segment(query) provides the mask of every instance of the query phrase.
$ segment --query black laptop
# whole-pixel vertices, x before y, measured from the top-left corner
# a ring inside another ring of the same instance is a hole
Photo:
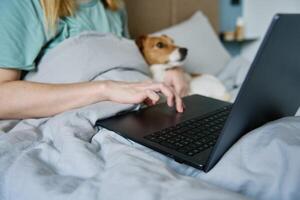
[[[280,14],[275,16],[244,82],[234,104],[229,103],[202,96],[195,95],[184,98],[186,109],[184,113],[177,113],[174,109],[170,108],[165,104],[161,104],[107,119],[97,121],[96,126],[104,127],[136,142],[157,151],[170,157],[181,163],[184,163],[207,172],[215,165],[226,151],[244,134],[270,121],[295,114],[300,105],[300,14]]]

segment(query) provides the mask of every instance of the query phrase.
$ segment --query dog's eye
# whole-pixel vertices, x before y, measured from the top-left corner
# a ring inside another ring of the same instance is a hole
[[[165,45],[161,42],[160,42],[155,45],[159,48],[164,48]]]

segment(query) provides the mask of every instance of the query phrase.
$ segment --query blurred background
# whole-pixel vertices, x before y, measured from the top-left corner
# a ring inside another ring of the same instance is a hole
[[[176,24],[185,20],[192,16],[195,11],[200,10],[207,16],[216,33],[220,38],[223,44],[231,55],[234,56],[241,54],[247,59],[251,61],[253,58],[274,14],[279,13],[300,13],[300,0],[149,0],[125,0],[129,15],[130,32],[133,37],[136,37],[140,34],[151,33]],[[239,31],[239,37],[234,39],[235,31]]]
[[[220,32],[223,33],[235,31],[237,25],[238,19],[242,20],[245,30],[244,41],[238,42],[229,42],[223,41],[226,47],[232,55],[241,54],[247,59],[252,60],[270,23],[273,16],[277,13],[300,13],[300,0],[219,0],[220,18]]]

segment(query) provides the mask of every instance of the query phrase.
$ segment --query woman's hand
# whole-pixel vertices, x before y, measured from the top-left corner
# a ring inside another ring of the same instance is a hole
[[[149,81],[141,83],[131,83],[111,81],[107,81],[106,86],[106,98],[111,101],[120,103],[129,104],[134,104],[145,103],[149,105],[153,105],[157,103],[160,98],[158,93],[161,93],[167,97],[167,103],[171,108],[175,104],[178,112],[183,112],[184,108],[183,102],[179,95],[177,95],[175,91],[171,88],[162,83],[154,83]]]
[[[175,92],[181,97],[183,97],[187,95],[189,90],[189,82],[186,77],[183,70],[180,68],[175,68],[166,71],[164,79],[164,83],[168,86],[174,88]]]

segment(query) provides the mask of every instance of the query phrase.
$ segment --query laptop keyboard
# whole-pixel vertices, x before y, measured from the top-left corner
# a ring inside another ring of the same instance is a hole
[[[230,112],[231,106],[227,106],[218,110],[207,116],[199,118],[195,118],[181,123],[173,127],[167,128],[155,133],[148,135],[144,137],[146,139],[177,151],[185,155],[189,156],[193,156],[213,146],[214,146],[221,131]]]

